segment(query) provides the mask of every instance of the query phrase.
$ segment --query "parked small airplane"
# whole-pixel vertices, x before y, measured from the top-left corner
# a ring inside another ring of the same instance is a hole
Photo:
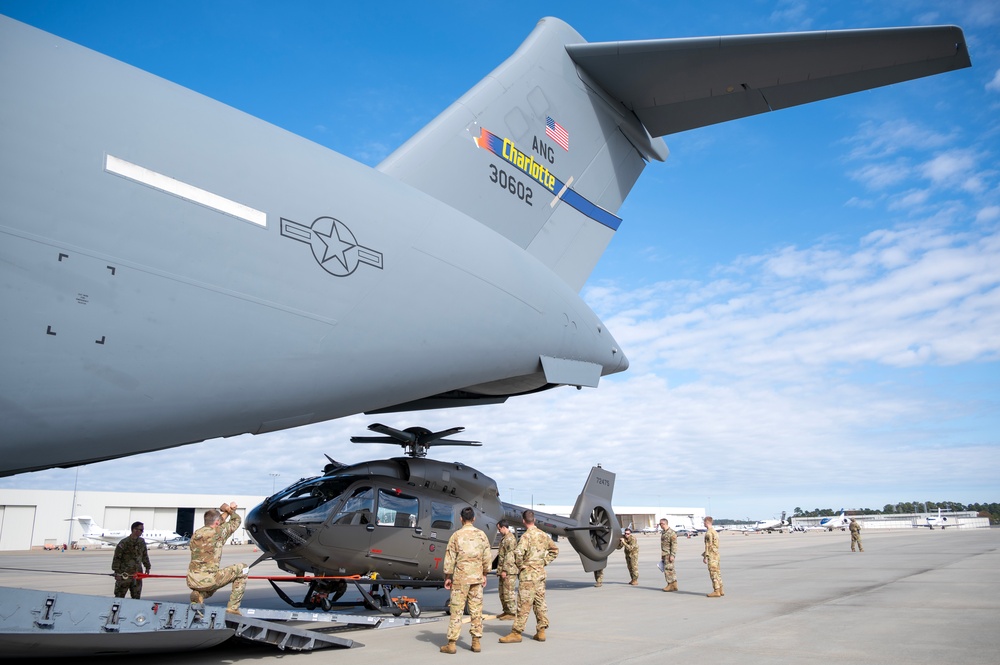
[[[116,545],[124,538],[131,534],[131,530],[106,530],[89,516],[78,516],[69,519],[76,520],[84,531],[80,538],[101,545]],[[148,546],[152,545],[174,549],[180,544],[186,545],[191,540],[177,533],[160,530],[144,530],[143,537]]]
[[[949,520],[949,516],[942,515],[942,510],[939,506],[937,513],[937,516],[927,516],[923,523],[916,524],[917,527],[927,527],[932,530],[937,526],[941,528],[942,530],[949,526],[954,526],[954,522]]]
[[[964,35],[958,26],[935,26],[591,43],[559,19],[545,17],[511,57],[373,169],[168,81],[7,17],[0,18],[0,310],[0,421],[3,430],[0,475],[83,464],[243,433],[261,434],[357,414],[490,404],[559,386],[596,387],[601,377],[627,370],[628,360],[613,335],[578,293],[623,221],[616,214],[645,166],[669,155],[661,136],[971,66]]]
[[[695,536],[706,532],[706,528],[702,526],[697,526],[692,523],[691,525],[683,524],[673,527],[677,534],[689,537]]]
[[[245,528],[264,554],[257,560],[273,559],[281,569],[301,577],[308,586],[303,601],[293,601],[276,583],[270,582],[283,600],[296,607],[329,609],[354,583],[370,609],[388,608],[398,614],[404,609],[389,596],[392,588],[444,586],[444,550],[452,533],[461,527],[460,510],[470,505],[476,512],[475,526],[485,532],[495,548],[499,546],[498,520],[506,518],[514,528],[522,526],[522,507],[500,501],[496,481],[477,470],[457,462],[443,462],[426,458],[429,447],[445,445],[480,445],[476,442],[445,439],[463,430],[459,427],[437,432],[414,426],[401,431],[378,423],[368,427],[384,437],[351,437],[354,443],[387,443],[403,446],[407,456],[347,465],[330,460],[320,476],[303,479],[273,495],[247,514]],[[620,526],[611,506],[615,475],[597,465],[591,472],[569,518],[536,511],[536,527],[556,537],[564,536],[579,556],[586,572],[602,569],[620,540]],[[406,606],[415,617],[420,609],[413,602]]]
[[[181,548],[187,548],[190,544],[190,537],[184,536],[165,540],[159,545],[168,549],[175,550]]]
[[[791,520],[785,520],[786,512],[783,511],[780,519],[764,520],[757,521],[750,526],[750,530],[757,532],[764,532],[771,533],[775,531],[779,532],[790,531],[791,527]]]
[[[842,530],[846,529],[850,522],[850,518],[845,515],[845,511],[843,507],[839,516],[827,517],[821,519],[818,525],[828,531],[832,531],[838,528]]]

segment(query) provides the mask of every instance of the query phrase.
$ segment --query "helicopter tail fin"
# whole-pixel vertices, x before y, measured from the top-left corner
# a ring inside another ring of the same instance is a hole
[[[580,525],[589,525],[589,528],[576,528],[567,532],[567,539],[580,556],[584,569],[588,572],[604,569],[608,556],[617,548],[620,537],[620,524],[612,508],[612,500],[615,478],[615,474],[598,466],[591,468],[589,477],[575,504],[571,517]]]

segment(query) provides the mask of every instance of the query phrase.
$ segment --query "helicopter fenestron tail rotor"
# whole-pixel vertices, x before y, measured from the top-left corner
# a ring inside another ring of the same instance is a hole
[[[424,427],[409,427],[404,430],[400,430],[378,423],[370,424],[368,429],[386,435],[381,437],[365,436],[351,436],[351,443],[374,443],[393,444],[402,446],[409,457],[426,457],[430,447],[446,445],[457,446],[482,446],[480,441],[444,440],[449,436],[464,431],[465,427],[455,427],[437,432],[433,432]]]
[[[612,498],[615,474],[595,465],[592,469],[583,491],[578,497],[571,516],[580,526],[567,529],[566,537],[580,556],[585,570],[591,572],[605,568],[608,557],[614,552],[620,540],[620,524],[612,508]]]

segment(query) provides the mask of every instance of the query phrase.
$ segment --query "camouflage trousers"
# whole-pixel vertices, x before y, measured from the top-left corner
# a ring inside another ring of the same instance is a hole
[[[637,581],[639,576],[638,555],[632,556],[626,555],[626,562],[631,581]]]
[[[457,641],[461,631],[462,620],[466,604],[471,618],[470,635],[474,637],[483,637],[483,586],[481,582],[472,584],[453,584],[451,591],[449,608],[450,618],[447,636],[448,641]]]
[[[114,596],[118,598],[124,598],[126,593],[129,592],[132,599],[140,599],[142,587],[142,580],[131,576],[125,579],[121,579],[116,575],[115,579]]]
[[[517,597],[516,587],[517,581],[517,575],[508,573],[505,577],[499,577],[499,587],[498,591],[502,607],[502,613],[516,615]]]
[[[594,571],[595,583],[596,586],[603,586],[604,570],[605,569],[602,569]]]
[[[192,590],[191,599],[192,603],[202,602],[213,595],[217,590],[231,583],[233,584],[227,608],[231,610],[238,610],[244,595],[246,586],[246,576],[241,572],[247,567],[243,562],[220,569],[213,574],[209,573],[193,574],[189,573],[187,577],[187,585]]]
[[[663,557],[664,576],[665,582],[669,585],[677,582],[675,571],[675,563],[670,561],[668,557]]]
[[[542,629],[547,628],[549,624],[547,616],[547,607],[545,599],[545,580],[519,580],[518,601],[516,616],[513,626],[513,631],[520,633],[524,630],[529,615],[533,609],[536,620],[536,629]]]
[[[708,558],[708,570],[713,587],[713,590],[717,590],[722,588],[722,580],[719,559]]]
[[[864,551],[861,542],[861,538],[860,534],[852,534],[851,541],[851,550],[855,552],[855,545],[860,551]]]

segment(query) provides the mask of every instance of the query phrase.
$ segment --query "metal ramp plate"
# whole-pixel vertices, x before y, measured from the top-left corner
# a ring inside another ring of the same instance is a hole
[[[379,629],[396,627],[440,621],[440,617],[422,618],[416,618],[404,616],[367,615],[363,614],[309,611],[297,610],[276,610],[249,608],[241,608],[243,615],[247,617],[276,621],[326,622],[350,625],[355,628],[366,628]],[[229,614],[227,618],[238,618]]]
[[[300,628],[273,621],[244,616],[226,615],[226,624],[235,629],[235,637],[256,643],[264,643],[272,645],[282,650],[307,651],[332,647],[348,648],[365,646],[350,639],[337,637],[315,630]]]
[[[11,588],[0,588],[0,658],[30,658],[162,653],[198,650],[215,646],[231,638],[235,631],[227,626],[223,617],[224,609],[206,611],[202,617],[197,617],[188,604],[106,597]]]

